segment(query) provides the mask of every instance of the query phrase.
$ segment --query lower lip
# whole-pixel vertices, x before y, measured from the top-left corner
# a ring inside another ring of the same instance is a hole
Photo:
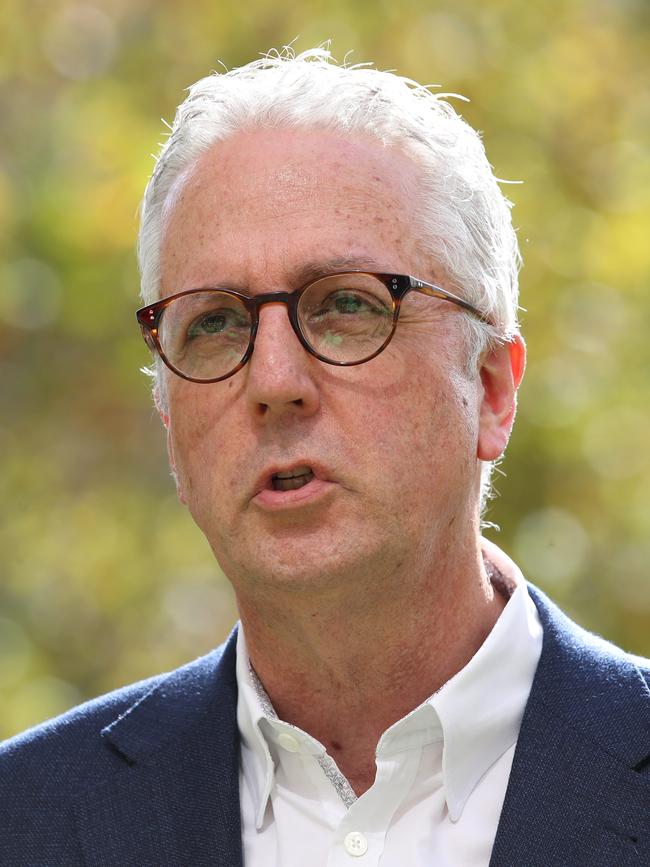
[[[265,510],[278,510],[298,507],[318,500],[335,487],[334,483],[314,477],[309,483],[298,489],[283,491],[271,489],[265,489],[261,491],[251,501]]]

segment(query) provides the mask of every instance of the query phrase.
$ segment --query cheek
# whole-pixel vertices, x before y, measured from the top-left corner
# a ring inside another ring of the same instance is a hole
[[[220,432],[219,416],[206,400],[200,396],[192,393],[198,386],[194,386],[185,392],[171,396],[169,405],[170,425],[170,439],[178,482],[193,512],[192,503],[206,487],[214,484],[219,474],[219,467],[227,450],[228,441]]]
[[[389,436],[386,446],[395,453],[386,456],[401,475],[412,479],[417,490],[430,491],[454,480],[458,483],[461,478],[465,478],[475,470],[478,435],[478,416],[479,396],[476,382],[470,380],[460,372],[438,376],[434,371],[421,369],[410,376],[408,386],[402,388],[399,398],[389,397],[383,408],[383,416],[386,420],[385,429]]]

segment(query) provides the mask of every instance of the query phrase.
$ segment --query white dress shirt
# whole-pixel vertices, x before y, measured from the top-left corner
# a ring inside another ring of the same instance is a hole
[[[523,713],[541,652],[542,626],[519,569],[490,542],[485,546],[494,574],[493,581],[511,595],[492,631],[469,663],[434,695],[385,731],[376,748],[376,780],[359,798],[321,743],[304,731],[279,719],[251,666],[241,625],[237,643],[238,723],[241,736],[240,796],[245,867],[431,867],[488,867]]]

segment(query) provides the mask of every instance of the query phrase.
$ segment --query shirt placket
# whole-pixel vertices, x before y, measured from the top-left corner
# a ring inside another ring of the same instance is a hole
[[[334,835],[326,867],[376,867],[380,864],[392,818],[411,787],[419,765],[421,748],[413,748],[405,751],[389,754],[378,754],[376,777],[373,785],[350,806],[341,821]]]

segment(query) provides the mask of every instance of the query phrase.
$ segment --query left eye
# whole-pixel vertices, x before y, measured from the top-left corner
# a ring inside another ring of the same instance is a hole
[[[358,295],[350,293],[339,293],[333,299],[335,308],[338,313],[349,314],[354,314],[360,312],[365,303],[363,301]]]
[[[356,315],[377,312],[378,305],[376,299],[365,295],[355,291],[344,290],[340,290],[330,294],[323,298],[319,307],[312,311],[312,316],[343,315]]]

